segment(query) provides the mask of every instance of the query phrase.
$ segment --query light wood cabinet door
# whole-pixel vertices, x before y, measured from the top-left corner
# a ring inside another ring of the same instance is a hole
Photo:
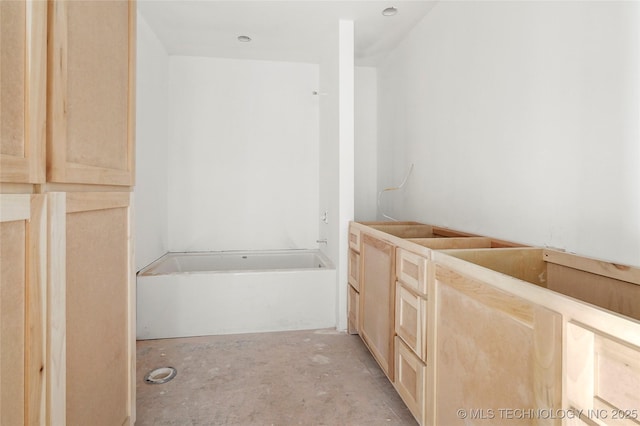
[[[50,193],[50,227],[56,234],[51,236],[53,249],[50,261],[57,271],[52,274],[50,316],[52,326],[58,332],[51,336],[53,361],[63,373],[51,378],[53,415],[59,424],[80,425],[119,425],[132,423],[135,416],[135,381],[134,300],[131,257],[130,214],[130,192],[116,193]]]
[[[45,423],[45,359],[46,337],[45,333],[46,233],[45,195],[0,195],[0,425],[36,425]]]
[[[17,183],[43,183],[45,178],[46,60],[47,3],[43,1],[0,1],[0,182]]]
[[[562,316],[558,313],[443,266],[437,264],[433,288],[429,288],[429,323],[433,325],[433,333],[429,337],[429,346],[438,349],[430,352],[427,365],[430,370],[428,393],[436,396],[428,410],[429,425],[461,425],[510,424],[510,414],[502,409],[534,410],[538,409],[557,410],[562,407],[562,386],[561,379],[562,357]],[[522,424],[559,425],[562,420],[557,416],[525,420]]]
[[[49,81],[47,159],[48,166],[47,179],[51,182],[133,186],[134,148],[135,43],[135,2],[124,0],[98,0],[72,1],[52,0],[49,7]]]
[[[360,285],[360,318],[359,331],[360,335],[387,376],[392,382],[394,375],[394,319],[395,297],[395,249],[394,245],[366,234],[362,234],[361,260],[362,264],[362,273]]]

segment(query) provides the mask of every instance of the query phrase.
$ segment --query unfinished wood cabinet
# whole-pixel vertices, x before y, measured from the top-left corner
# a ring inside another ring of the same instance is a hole
[[[49,78],[47,160],[47,178],[48,182],[114,185],[133,185],[134,154],[135,80],[134,66],[135,60],[135,2],[124,0],[98,0],[76,1],[52,0],[49,5]]]
[[[437,266],[435,280],[430,296],[429,308],[432,312],[429,318],[435,334],[431,340],[435,350],[431,353],[429,364],[433,374],[433,393],[436,397],[435,404],[429,414],[433,425],[489,424],[496,421],[495,417],[501,408],[536,409],[559,409],[561,405],[560,369],[561,365],[561,315],[507,292],[496,289],[473,278],[464,276],[445,267]],[[472,409],[481,408],[488,418],[463,419],[458,413],[458,409]],[[545,424],[559,424],[559,421],[550,421]]]
[[[362,264],[360,288],[360,310],[359,334],[389,379],[393,382],[394,372],[394,316],[395,294],[395,246],[388,242],[364,233],[361,236],[361,259]]]
[[[2,194],[0,198],[0,425],[36,425],[45,423],[46,327],[45,307],[46,299],[46,232],[45,195],[13,195]]]
[[[0,1],[0,182],[9,183],[43,183],[45,178],[46,61],[47,3],[42,1]]]
[[[349,285],[348,294],[348,325],[347,330],[349,334],[359,334],[359,325],[360,285],[359,287],[361,266],[360,258],[361,234],[359,229],[352,224],[349,225],[349,247],[348,270],[348,281]]]
[[[131,186],[133,182],[135,3],[127,0],[47,1],[0,1],[0,191],[21,193],[0,195],[0,425],[37,424],[63,425],[68,424],[133,424],[135,420],[135,366],[130,225],[129,193],[50,192],[54,186],[60,191],[106,190],[95,185]]]
[[[349,260],[349,279],[351,284],[358,284],[360,291],[358,297],[360,301],[358,332],[418,422],[425,425],[427,417],[427,395],[434,395],[426,391],[426,372],[433,351],[427,343],[432,325],[429,321],[428,283],[435,272],[429,261],[436,250],[489,248],[518,245],[508,242],[414,222],[369,222],[365,223],[351,223],[350,228],[350,243],[358,241],[360,250],[359,254],[352,250]],[[354,314],[350,308],[350,318]],[[359,263],[359,269],[353,266]]]
[[[499,409],[518,408],[553,411],[566,415],[564,420],[559,416],[528,418],[530,424],[638,425],[640,398],[640,269],[546,249],[523,248],[515,249],[448,251],[435,253],[436,274],[429,284],[429,324],[434,327],[427,344],[436,348],[428,366],[428,393],[432,392],[428,408],[428,424],[481,424],[500,420],[506,423],[514,414]],[[473,418],[460,419],[456,410],[463,408],[468,416],[492,414],[494,419]],[[483,412],[471,413],[470,408],[485,408]]]
[[[420,424],[425,424],[424,416],[426,412],[425,405],[427,399],[425,395],[426,387],[426,369],[425,364],[405,343],[400,337],[396,336],[395,351],[395,364],[396,378],[394,385],[396,389],[409,409]]]
[[[49,313],[51,326],[57,331],[51,336],[51,363],[57,366],[56,374],[50,378],[52,415],[58,424],[120,425],[133,423],[135,416],[134,384],[135,358],[134,303],[130,224],[130,193],[50,193],[51,247],[50,261],[54,268],[50,278],[50,300]]]

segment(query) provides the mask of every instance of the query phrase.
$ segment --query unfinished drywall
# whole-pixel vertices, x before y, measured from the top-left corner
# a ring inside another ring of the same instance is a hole
[[[397,219],[411,219],[530,244],[562,248],[568,251],[638,265],[640,254],[640,2],[439,2],[378,69],[379,146],[378,190],[399,183],[412,163],[416,165],[404,189],[386,196],[384,207]]]
[[[168,247],[168,170],[168,77],[169,57],[163,46],[141,15],[138,13],[137,38],[137,81],[136,153],[135,220],[136,254],[135,259],[137,271],[165,253]]]
[[[285,249],[316,248],[318,235],[319,141],[318,131],[319,97],[312,94],[318,90],[318,65],[311,64],[197,57],[170,56],[170,88],[169,207],[169,250],[174,251]]]
[[[377,70],[373,67],[355,67],[355,162],[354,166],[355,182],[355,200],[354,213],[356,221],[371,221],[376,219],[377,175]]]

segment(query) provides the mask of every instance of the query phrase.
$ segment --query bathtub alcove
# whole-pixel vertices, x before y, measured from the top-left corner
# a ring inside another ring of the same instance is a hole
[[[329,259],[318,250],[270,250],[266,251],[239,251],[196,253],[168,253],[141,271],[137,278],[137,339],[149,339],[307,329],[335,327],[336,271]]]
[[[376,152],[376,62],[395,46],[433,6],[428,2],[405,2],[402,13],[392,19],[382,19],[380,2],[297,2],[181,1],[147,2],[137,2],[137,88],[135,220],[136,269],[138,273],[138,338],[328,327],[347,330],[347,296],[348,222],[356,218],[355,193],[372,194],[377,188],[375,170],[370,159]],[[334,266],[325,268],[248,271],[200,271],[151,275],[145,267],[168,252],[221,252],[243,250],[316,249],[328,257]],[[355,159],[365,159],[367,176],[355,180]],[[375,217],[377,208],[369,202],[366,214]],[[355,138],[361,140],[357,156]],[[160,325],[151,327],[151,316]],[[264,308],[254,306],[260,300]]]

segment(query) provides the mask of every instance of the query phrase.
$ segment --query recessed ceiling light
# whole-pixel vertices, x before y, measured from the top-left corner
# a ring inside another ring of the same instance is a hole
[[[237,37],[237,40],[240,42],[250,42],[252,40],[249,36],[243,35],[241,35]]]
[[[398,9],[395,7],[387,7],[389,8],[385,8],[382,12],[382,15],[387,16],[393,16],[397,14],[398,13]]]

